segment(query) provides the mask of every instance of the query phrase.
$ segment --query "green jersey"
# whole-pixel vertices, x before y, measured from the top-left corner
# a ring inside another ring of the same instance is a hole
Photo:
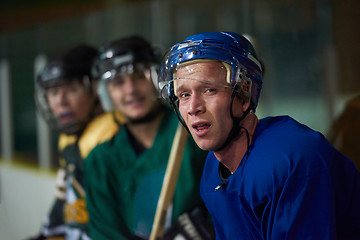
[[[175,133],[178,125],[177,117],[171,110],[167,109],[158,130],[152,147],[145,150],[138,156],[131,144],[126,127],[122,127],[120,131],[111,140],[99,145],[91,151],[85,162],[85,179],[87,208],[90,216],[89,226],[90,230],[90,236],[94,239],[130,239],[136,236],[144,238],[149,238],[166,168]],[[199,149],[191,137],[188,137],[172,204],[168,212],[168,225],[174,222],[179,215],[192,209],[202,204],[199,192],[199,185],[203,166],[207,153]]]

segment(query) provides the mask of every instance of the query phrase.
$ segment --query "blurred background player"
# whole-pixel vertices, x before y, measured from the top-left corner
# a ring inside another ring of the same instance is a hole
[[[85,195],[83,184],[83,162],[89,152],[95,145],[108,139],[118,131],[118,124],[114,121],[112,113],[102,114],[103,110],[97,95],[96,89],[97,81],[92,74],[92,63],[97,54],[97,50],[87,45],[77,45],[51,58],[37,78],[36,91],[36,101],[38,110],[52,128],[60,133],[58,141],[60,160],[56,182],[57,186],[56,195],[56,200],[43,226],[41,233],[36,239],[61,239],[65,238],[73,240],[84,239],[89,239],[87,226],[89,218],[86,208]]]
[[[112,106],[126,118],[125,123],[111,140],[99,145],[92,150],[85,162],[85,179],[87,199],[87,205],[90,217],[90,233],[93,239],[145,239],[149,238],[171,147],[178,124],[176,116],[172,110],[160,100],[153,82],[157,82],[157,71],[159,59],[154,48],[144,39],[138,36],[131,36],[105,44],[101,47],[97,67],[101,79],[99,88],[105,90],[103,99],[111,100]],[[189,217],[200,219],[205,215],[197,207],[202,206],[199,191],[200,177],[207,152],[200,150],[190,137],[188,138],[172,204],[168,212],[166,220],[166,226],[172,225],[180,215],[186,212],[190,212]],[[205,220],[201,222],[206,225],[206,232],[196,231],[199,236],[211,236],[212,225]],[[171,236],[179,233],[170,232]],[[184,231],[181,236],[187,236]]]
[[[360,149],[359,145],[360,131],[360,94],[357,94],[347,102],[342,112],[333,122],[327,137],[332,144],[341,152],[352,160],[359,171],[360,171]]]

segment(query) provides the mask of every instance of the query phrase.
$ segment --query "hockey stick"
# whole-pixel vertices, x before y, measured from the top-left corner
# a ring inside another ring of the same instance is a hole
[[[172,201],[173,196],[182,161],[185,146],[188,134],[185,128],[179,123],[173,142],[165,174],[160,195],[158,202],[154,220],[151,233],[149,240],[157,240],[162,239],[164,232],[165,221],[166,221],[167,210]]]

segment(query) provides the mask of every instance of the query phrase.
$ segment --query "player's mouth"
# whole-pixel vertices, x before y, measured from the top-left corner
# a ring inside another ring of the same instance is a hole
[[[61,123],[65,123],[69,122],[75,118],[75,115],[70,111],[66,111],[68,112],[64,112],[59,115],[59,118]]]
[[[195,130],[195,134],[199,137],[206,135],[209,131],[211,126],[211,124],[207,122],[200,122],[198,123],[192,124],[192,128]]]
[[[126,101],[126,105],[130,106],[131,107],[137,107],[142,105],[144,101],[144,99],[142,98],[133,98],[131,99],[130,99]]]

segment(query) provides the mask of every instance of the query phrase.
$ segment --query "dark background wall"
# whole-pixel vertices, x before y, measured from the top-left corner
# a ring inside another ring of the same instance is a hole
[[[97,47],[105,42],[133,34],[139,34],[165,50],[176,42],[183,40],[186,36],[205,31],[232,31],[249,34],[255,37],[258,51],[266,66],[266,74],[258,111],[259,116],[287,114],[317,130],[326,134],[333,118],[340,112],[345,101],[360,91],[360,58],[360,35],[357,25],[360,19],[359,0],[297,0],[293,1],[285,0],[266,1],[262,0],[235,0],[221,1],[209,0],[189,1],[162,0],[144,1],[108,1],[90,0],[72,1],[68,0],[58,1],[33,0],[29,1],[20,1],[2,0],[0,4],[0,59],[9,62],[11,78],[11,112],[14,154],[16,158],[34,163],[38,163],[36,123],[36,111],[34,101],[34,60],[40,53],[45,56],[79,43],[87,43]],[[56,135],[53,134],[53,145],[56,146]]]

